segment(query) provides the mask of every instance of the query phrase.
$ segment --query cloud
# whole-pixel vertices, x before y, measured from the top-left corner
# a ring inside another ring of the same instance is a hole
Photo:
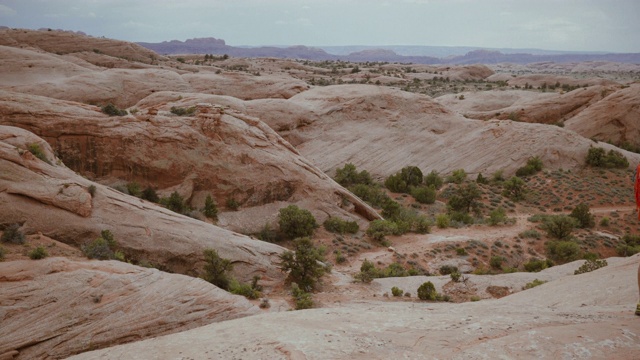
[[[16,15],[17,13],[17,11],[5,5],[0,4],[0,17],[11,17]]]

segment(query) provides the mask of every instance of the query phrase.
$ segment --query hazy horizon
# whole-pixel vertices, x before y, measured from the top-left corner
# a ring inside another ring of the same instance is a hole
[[[157,42],[207,37],[222,39],[232,46],[251,46],[274,45],[283,46],[302,45],[319,47],[340,46],[429,46],[531,49],[566,51],[640,53],[640,23],[635,19],[640,12],[640,0],[542,0],[534,1],[498,0],[375,0],[371,1],[357,0],[346,1],[328,0],[246,0],[226,1],[186,0],[179,2],[164,0],[151,1],[103,0],[88,1],[74,0],[0,0],[0,25],[16,28],[46,28],[81,31],[93,36],[137,42]]]

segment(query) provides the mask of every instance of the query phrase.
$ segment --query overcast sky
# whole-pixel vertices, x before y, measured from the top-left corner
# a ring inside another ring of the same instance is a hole
[[[213,37],[223,39],[230,45],[405,45],[472,46],[495,48],[535,48],[553,50],[573,50],[627,52],[640,52],[640,0],[0,0],[0,25],[29,29],[48,28],[81,31],[91,35],[130,41],[157,42],[168,40],[183,40],[199,37]]]

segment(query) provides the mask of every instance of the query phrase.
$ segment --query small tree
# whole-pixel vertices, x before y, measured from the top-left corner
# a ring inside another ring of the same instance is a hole
[[[0,239],[3,242],[7,243],[20,244],[24,244],[25,240],[24,233],[20,229],[20,225],[17,223],[15,223],[10,225],[5,228],[2,236]]]
[[[581,251],[579,246],[576,242],[572,241],[559,240],[557,241],[550,241],[546,243],[547,253],[549,257],[558,262],[563,263],[578,260],[581,256]]]
[[[444,181],[440,175],[434,170],[425,176],[424,181],[425,185],[429,186],[433,186],[436,190],[437,189],[441,188],[444,182]]]
[[[476,209],[478,206],[478,201],[481,197],[481,193],[480,190],[475,183],[468,183],[468,184],[459,186],[454,193],[449,199],[448,205],[451,210],[460,212],[469,213],[472,209]]]
[[[467,175],[465,170],[463,169],[458,169],[453,171],[451,175],[447,178],[447,182],[451,182],[453,183],[460,184],[466,179]]]
[[[280,262],[279,266],[282,271],[288,273],[291,281],[297,283],[304,290],[308,292],[314,289],[317,283],[326,272],[326,268],[324,264],[324,248],[315,247],[312,242],[308,237],[303,237],[295,240],[294,245],[295,252],[289,251],[283,252],[280,256]]]
[[[548,235],[557,239],[564,239],[568,237],[572,232],[574,228],[578,225],[578,221],[574,218],[569,216],[563,215],[548,216],[543,224],[543,229],[546,231]]]
[[[279,223],[280,231],[286,236],[292,239],[303,237],[311,236],[318,226],[314,217],[308,210],[301,209],[295,205],[289,205],[288,207],[280,209],[279,214]]]
[[[524,181],[515,175],[514,177],[512,177],[504,183],[504,195],[509,197],[515,201],[522,200],[526,192],[526,186]]]
[[[206,198],[204,207],[203,212],[205,216],[212,219],[216,219],[218,214],[218,210],[216,205],[211,195],[207,195],[207,198]]]
[[[435,203],[436,199],[436,192],[435,187],[429,186],[422,186],[418,187],[411,188],[411,194],[414,198],[414,199],[420,203],[427,204],[431,204]]]
[[[222,289],[227,290],[229,287],[231,279],[228,274],[233,269],[233,265],[230,260],[220,257],[215,249],[205,249],[204,252],[205,263],[204,270],[203,279],[213,284]]]
[[[589,206],[585,203],[581,203],[574,208],[569,216],[573,217],[577,220],[579,228],[591,228],[595,226],[595,220],[593,214],[591,214]]]
[[[170,210],[181,214],[185,212],[186,206],[185,206],[183,197],[176,191],[174,191],[166,201],[166,207]]]
[[[433,283],[429,281],[424,283],[417,289],[418,297],[421,300],[436,300],[437,296],[437,292]]]
[[[156,203],[160,200],[155,190],[149,186],[142,191],[142,192],[140,197],[145,200],[155,203]]]
[[[346,163],[342,169],[336,169],[336,175],[334,180],[344,187],[346,187],[358,184],[371,185],[373,181],[369,173],[365,171],[358,172],[355,165],[351,163]]]

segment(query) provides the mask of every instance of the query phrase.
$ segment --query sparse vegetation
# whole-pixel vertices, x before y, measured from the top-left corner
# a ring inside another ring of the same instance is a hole
[[[31,251],[30,251],[28,255],[30,259],[35,260],[47,258],[48,254],[47,250],[43,247],[39,246],[37,247]]]
[[[294,241],[294,251],[286,251],[281,254],[279,267],[283,272],[287,273],[290,280],[298,284],[303,290],[308,291],[313,290],[322,277],[327,272],[327,268],[324,264],[324,257],[325,249],[322,247],[316,247],[308,237],[303,237]]]
[[[104,260],[108,260],[115,259],[115,251],[117,244],[113,235],[110,230],[104,230],[101,232],[101,236],[90,242],[84,244],[81,247],[82,252],[90,259]]]
[[[531,259],[523,265],[526,272],[538,272],[553,266],[553,262],[551,260],[547,259],[538,259],[535,258]]]
[[[504,195],[510,198],[515,201],[523,200],[525,196],[526,190],[526,185],[524,181],[520,178],[516,176],[512,177],[503,184],[504,190]]]
[[[158,203],[160,200],[155,190],[149,186],[143,190],[140,197],[145,200],[155,203]]]
[[[532,157],[527,160],[527,164],[521,168],[517,169],[516,174],[517,177],[523,177],[532,175],[542,170],[543,166],[542,162],[540,158],[536,156],[537,157]]]
[[[640,235],[625,234],[616,248],[618,255],[623,256],[631,256],[636,254],[640,252]]]
[[[578,225],[578,221],[574,218],[569,216],[563,215],[553,215],[547,217],[543,224],[543,229],[546,231],[548,235],[557,239],[565,239],[569,237],[574,229]]]
[[[193,115],[196,111],[197,108],[194,106],[186,108],[173,106],[170,110],[171,113],[180,116],[189,116]]]
[[[301,209],[295,205],[290,205],[279,210],[279,227],[282,234],[288,238],[292,239],[311,236],[318,226],[314,217],[307,209]]]
[[[604,148],[590,147],[588,153],[586,160],[586,164],[594,167],[613,168],[629,168],[629,163],[626,157],[621,153],[615,150],[609,150],[607,153]]]
[[[291,292],[294,299],[295,305],[295,309],[300,310],[313,308],[313,304],[314,305],[311,293],[305,291],[299,287],[297,283],[291,283]]]
[[[101,111],[105,114],[109,115],[110,116],[123,116],[127,115],[127,111],[122,109],[117,108],[116,106],[110,103],[101,108]]]
[[[90,185],[87,189],[87,190],[92,197],[96,196],[95,195],[96,190],[96,186],[94,185]]]
[[[0,261],[4,261],[6,252],[6,249],[4,247],[0,246]]]
[[[545,244],[548,256],[555,261],[560,263],[564,263],[574,261],[580,259],[581,253],[580,246],[576,242],[568,240],[557,240],[555,241],[549,241]]]
[[[16,223],[6,226],[2,236],[0,239],[3,243],[21,244],[25,244],[25,238],[24,234],[20,229],[20,224]]]
[[[603,259],[595,259],[593,260],[586,260],[584,264],[580,266],[581,267],[576,270],[575,269],[574,275],[577,275],[593,271],[600,268],[604,267],[608,265],[607,261]]]
[[[354,221],[349,221],[345,220],[335,217],[328,217],[323,224],[324,228],[328,231],[339,234],[343,234],[348,233],[353,234],[357,233],[359,229],[359,225]]]
[[[449,183],[462,184],[468,175],[464,169],[457,169],[452,172],[452,174],[447,177],[447,182]]]
[[[218,287],[225,290],[229,289],[231,279],[228,273],[232,271],[233,266],[230,260],[220,257],[216,249],[205,249],[204,252],[205,263],[204,270],[202,277],[205,281],[209,282]]]
[[[526,284],[523,288],[523,290],[525,290],[530,289],[543,284],[547,282],[547,281],[540,280],[538,279],[534,279],[533,281]]]

